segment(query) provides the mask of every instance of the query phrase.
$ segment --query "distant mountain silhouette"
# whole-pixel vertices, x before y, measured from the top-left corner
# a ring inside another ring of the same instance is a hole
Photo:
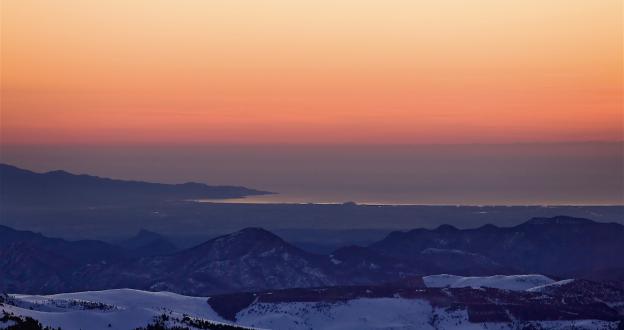
[[[445,225],[433,230],[417,229],[406,232],[392,232],[384,239],[370,246],[372,250],[384,255],[402,259],[411,259],[433,249],[448,251],[462,251],[469,254],[482,256],[496,263],[522,271],[565,276],[624,266],[622,254],[624,250],[624,226],[616,223],[600,223],[587,219],[563,216],[547,218],[535,218],[514,227],[499,227],[488,225],[473,229],[460,230]]]
[[[180,184],[166,184],[135,181],[118,180],[87,175],[77,175],[62,171],[53,171],[45,173],[37,173],[6,164],[0,164],[0,201],[4,206],[13,205],[29,206],[46,205],[94,205],[151,201],[180,200],[207,198],[236,198],[254,195],[270,194],[267,192],[236,186],[210,186],[205,184],[192,182]]]
[[[142,257],[172,254],[179,249],[165,237],[157,233],[143,229],[134,236],[118,244],[127,250],[130,255],[136,257]]]
[[[119,262],[124,256],[122,249],[100,241],[88,240],[75,241],[71,242],[62,239],[50,238],[28,231],[19,231],[0,225],[0,291],[9,292],[56,292],[60,288],[65,287],[67,282],[71,281],[72,272],[88,264],[95,263],[108,263]]]
[[[167,241],[157,234],[143,231],[125,244],[126,249],[97,241],[68,241],[46,237],[39,234],[0,227],[0,291],[45,293],[123,288],[150,290],[163,290],[194,295],[307,287],[414,282],[420,276],[435,274],[474,275],[519,274],[536,273],[580,278],[623,267],[624,261],[620,256],[624,248],[624,225],[600,223],[585,219],[566,217],[534,218],[518,226],[503,228],[489,225],[474,229],[462,230],[445,225],[433,230],[418,229],[407,232],[395,232],[368,247],[351,246],[339,249],[327,255],[309,253],[294,246],[272,233],[261,228],[248,228],[212,239],[194,247],[169,254],[155,251]],[[607,282],[617,283],[623,279],[611,276]],[[137,249],[142,250],[144,257],[136,253]],[[154,251],[149,250],[153,243]]]
[[[260,228],[248,228],[212,239],[204,243],[168,256],[149,257],[115,265],[94,265],[86,268],[83,277],[89,280],[76,290],[95,288],[126,287],[132,284],[139,289],[180,292],[191,294],[203,294],[211,292],[233,292],[243,290],[296,287],[306,287],[326,285],[335,285],[334,281],[323,267],[320,256],[311,254],[291,245],[272,233]]]
[[[248,228],[212,239],[197,246],[167,255],[136,257],[136,249],[148,245],[159,235],[143,231],[124,245],[126,250],[100,241],[95,250],[93,241],[70,242],[3,227],[13,244],[0,244],[0,291],[35,293],[48,293],[111,288],[131,288],[153,290],[162,290],[199,295],[264,289],[359,284],[373,284],[421,274],[417,266],[372,254],[351,254],[350,249],[343,249],[330,256],[314,254],[302,250],[286,242],[274,234],[261,228]],[[85,259],[76,257],[71,253],[93,254],[93,258]]]

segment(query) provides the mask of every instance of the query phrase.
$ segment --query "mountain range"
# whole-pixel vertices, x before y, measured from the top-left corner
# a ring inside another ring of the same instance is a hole
[[[0,164],[0,203],[3,207],[16,206],[32,206],[87,205],[126,204],[130,203],[209,198],[223,199],[268,194],[268,192],[237,186],[212,186],[201,183],[191,182],[179,184],[167,184],[136,181],[119,180],[88,175],[78,175],[60,170],[43,173],[37,173],[6,164]]]
[[[624,249],[624,226],[616,223],[600,223],[587,219],[563,216],[546,218],[533,218],[519,225],[511,227],[498,227],[490,224],[478,228],[461,230],[448,225],[443,225],[434,230],[418,229],[405,232],[392,232],[384,239],[371,245],[369,248],[383,255],[395,257],[402,256],[405,260],[422,258],[422,254],[433,253],[440,257],[468,253],[485,264],[495,263],[525,272],[548,274],[559,276],[567,276],[590,272],[596,272],[611,268],[624,268],[624,259],[621,254]],[[464,270],[457,270],[461,273],[475,268],[469,263]]]
[[[410,281],[430,274],[485,275],[538,273],[554,277],[587,277],[614,269],[624,269],[624,260],[617,255],[624,250],[624,225],[596,222],[586,219],[559,216],[551,218],[535,218],[515,227],[498,227],[489,225],[474,229],[461,230],[449,226],[391,233],[385,238],[367,247],[348,246],[325,255],[307,252],[260,228],[247,228],[234,233],[214,238],[192,248],[180,250],[173,248],[159,235],[144,232],[120,246],[98,241],[67,241],[0,226],[0,291],[18,293],[48,293],[119,288],[131,288],[155,291],[161,290],[194,295],[224,294],[233,292],[344,285],[372,285]],[[150,252],[150,246],[164,247],[160,256]],[[617,282],[622,279],[616,278],[609,281]]]

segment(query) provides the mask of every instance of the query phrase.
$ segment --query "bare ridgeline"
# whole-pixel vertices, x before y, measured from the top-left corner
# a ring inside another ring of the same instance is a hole
[[[133,238],[116,242],[52,238],[32,231],[0,226],[0,291],[5,293],[0,298],[0,328],[31,329],[43,328],[84,329],[222,329],[251,327],[277,329],[383,329],[622,329],[624,325],[624,225],[571,216],[533,217],[513,226],[484,225],[467,230],[444,224],[436,228],[393,231],[382,238],[361,246],[343,246],[327,253],[309,252],[262,228],[252,227],[216,237],[191,247],[179,248],[163,233],[143,231]],[[46,175],[3,166],[1,176],[3,217],[46,209],[52,213],[67,214],[46,204],[35,205],[12,193],[13,187],[36,189],[41,201],[55,192],[54,181],[42,182]],[[100,190],[98,179],[55,172],[53,180],[74,180],[73,190],[80,189],[87,179],[92,190]],[[140,199],[136,204],[167,203],[177,192],[164,188],[166,192],[153,200]],[[232,195],[261,192],[240,187],[229,187],[225,193]],[[82,196],[81,209],[89,205],[98,193]],[[132,189],[164,189],[160,186],[148,187],[135,183]],[[107,189],[120,189],[118,184],[108,182]],[[185,190],[182,194],[186,198],[197,192]],[[108,199],[109,208],[118,202]]]

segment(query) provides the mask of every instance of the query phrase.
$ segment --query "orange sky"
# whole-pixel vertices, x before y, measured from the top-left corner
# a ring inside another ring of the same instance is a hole
[[[595,140],[624,140],[623,2],[619,0],[525,0],[521,1],[475,0],[298,1],[284,0],[246,1],[57,0],[52,1],[0,0],[2,24],[1,144],[95,144],[310,143],[448,143]]]

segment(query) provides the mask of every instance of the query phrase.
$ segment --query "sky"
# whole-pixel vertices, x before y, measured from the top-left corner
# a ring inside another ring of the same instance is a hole
[[[0,161],[39,171],[59,169],[118,178],[166,182],[195,181],[220,184],[238,184],[281,193],[282,200],[345,201],[434,204],[624,204],[624,3],[620,0],[430,0],[342,1],[134,0],[0,0],[1,38]]]
[[[1,145],[46,146],[196,145],[233,144],[434,144],[594,141],[623,141],[623,50],[623,1],[551,0],[501,1],[497,0],[381,1],[301,1],[279,0],[255,1],[193,1],[1,0],[1,56]]]

